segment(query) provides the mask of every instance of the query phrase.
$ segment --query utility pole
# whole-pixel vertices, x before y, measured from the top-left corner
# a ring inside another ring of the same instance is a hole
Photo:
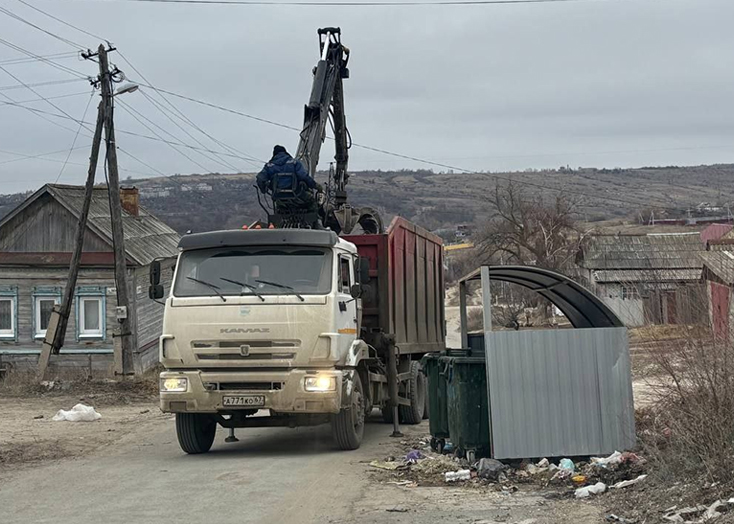
[[[79,216],[74,251],[71,258],[69,275],[67,279],[65,290],[61,304],[55,307],[49,324],[39,360],[38,374],[40,379],[44,380],[51,354],[58,354],[64,343],[65,336],[72,304],[74,291],[79,273],[89,211],[91,203],[102,134],[105,115],[104,104],[101,100],[99,105],[96,125],[89,162],[88,174],[86,182],[83,206]]]
[[[106,158],[108,170],[108,187],[115,266],[115,273],[117,304],[117,317],[120,324],[120,333],[115,335],[120,339],[121,366],[123,375],[129,375],[133,373],[133,339],[131,326],[126,272],[126,256],[122,218],[122,208],[120,198],[119,176],[114,129],[114,96],[112,86],[113,77],[118,71],[109,71],[108,51],[102,43],[98,49],[97,55],[99,60],[99,79],[101,87],[102,101],[105,111],[104,123],[106,147]]]

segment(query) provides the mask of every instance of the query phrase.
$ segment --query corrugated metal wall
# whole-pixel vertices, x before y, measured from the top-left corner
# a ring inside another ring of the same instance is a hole
[[[630,372],[630,362],[626,328],[597,328],[593,329],[545,330],[491,333],[487,347],[488,376],[493,456],[497,459],[601,455],[635,446],[634,410]]]

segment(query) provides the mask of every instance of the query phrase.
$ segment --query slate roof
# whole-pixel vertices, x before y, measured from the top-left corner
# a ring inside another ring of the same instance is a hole
[[[598,283],[633,283],[656,282],[683,282],[700,281],[702,274],[702,269],[635,269],[633,270],[598,270],[594,271],[594,281]]]
[[[147,265],[156,258],[167,258],[177,256],[180,237],[178,233],[141,206],[137,217],[123,210],[122,215],[126,254],[129,259],[142,266]],[[0,228],[17,214],[43,195],[48,194],[77,218],[81,210],[84,197],[84,186],[53,184],[46,184],[14,210],[0,220]],[[108,191],[106,186],[95,186],[88,219],[88,228],[112,245],[112,235]]]
[[[703,262],[699,255],[706,250],[698,232],[686,233],[635,235],[597,235],[588,238],[581,250],[577,264],[587,269],[622,270],[697,269],[702,268]]]
[[[734,253],[730,251],[711,251],[703,254],[702,259],[705,267],[724,282],[730,285],[734,284]]]

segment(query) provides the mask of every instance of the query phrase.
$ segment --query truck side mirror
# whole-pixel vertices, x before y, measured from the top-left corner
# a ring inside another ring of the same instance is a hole
[[[163,298],[165,293],[163,285],[158,284],[149,286],[149,299],[155,300]]]
[[[160,284],[161,274],[161,265],[159,260],[153,260],[150,265],[150,282],[151,286],[155,286]]]
[[[351,296],[355,299],[357,299],[361,297],[362,293],[362,286],[359,284],[355,284],[351,286],[350,291]]]
[[[360,257],[358,260],[358,269],[359,281],[362,285],[368,283],[370,278],[369,273],[370,268],[369,265],[369,257]]]

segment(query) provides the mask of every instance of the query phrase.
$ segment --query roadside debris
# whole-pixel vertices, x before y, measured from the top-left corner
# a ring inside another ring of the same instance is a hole
[[[44,415],[40,414],[42,415],[37,415],[33,417],[36,420],[45,418],[44,417]]]
[[[607,468],[619,465],[622,461],[622,453],[616,451],[609,456],[605,458],[594,457],[591,459],[591,463],[599,467]]]
[[[472,479],[471,470],[467,469],[462,469],[464,470],[460,470],[453,472],[449,472],[445,473],[445,482],[452,482],[468,480]]]
[[[619,516],[614,514],[611,514],[606,516],[606,520],[609,522],[616,522],[622,524],[636,524],[638,520],[634,519],[630,519]]]
[[[480,478],[496,481],[498,480],[501,473],[509,467],[497,460],[488,458],[481,458],[477,467],[477,473]]]
[[[645,474],[643,474],[634,479],[622,481],[610,486],[610,488],[614,489],[625,488],[633,485],[645,479],[648,476]]]
[[[400,513],[405,513],[409,512],[409,509],[402,507],[393,507],[395,508],[390,508],[386,509],[387,512]]]
[[[59,410],[52,420],[57,421],[84,422],[88,422],[95,421],[101,418],[101,416],[93,407],[78,403],[71,410],[67,411],[63,410]]]
[[[711,521],[720,517],[734,507],[734,497],[727,500],[718,500],[714,502],[709,506],[700,505],[693,507],[686,507],[676,511],[675,507],[669,508],[663,516],[663,519],[669,522],[688,524],[696,524]]]
[[[405,457],[406,462],[413,464],[417,463],[420,460],[425,458],[425,455],[418,450],[413,450],[408,453]]]
[[[406,467],[405,463],[400,462],[396,461],[380,461],[374,460],[369,463],[370,466],[376,468],[390,471],[394,471],[402,467]]]
[[[605,492],[607,488],[606,484],[602,482],[597,482],[596,484],[577,489],[575,492],[575,497],[579,499],[583,498],[587,498],[593,495],[597,495]]]

